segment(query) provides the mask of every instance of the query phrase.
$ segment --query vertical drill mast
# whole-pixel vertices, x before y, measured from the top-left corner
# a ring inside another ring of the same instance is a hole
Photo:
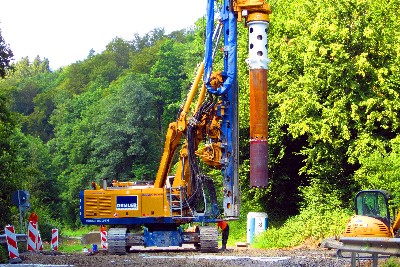
[[[220,21],[224,38],[224,71],[215,77],[212,73],[213,45],[212,37],[214,26],[214,0],[208,0],[207,12],[206,45],[205,60],[204,83],[207,88],[209,93],[221,96],[222,102],[218,107],[218,114],[221,118],[221,131],[222,140],[221,144],[222,150],[221,167],[223,178],[223,208],[226,217],[238,217],[239,213],[239,195],[238,172],[238,113],[237,109],[238,105],[237,68],[237,29],[236,16],[228,0],[224,0],[220,15]],[[220,79],[220,84],[216,85],[211,82],[216,79]]]
[[[267,43],[270,8],[263,0],[224,0],[220,13],[220,22],[224,38],[224,70],[219,73],[212,73],[213,36],[220,26],[214,31],[214,0],[208,0],[207,12],[206,44],[204,82],[209,93],[222,96],[222,103],[218,111],[221,118],[221,129],[223,138],[222,145],[222,159],[221,157],[223,180],[223,206],[226,217],[235,217],[239,215],[238,154],[238,97],[237,74],[237,22],[244,18],[249,30],[249,57],[247,61],[250,68],[250,183],[252,187],[266,187],[268,183],[268,114],[267,91],[267,72],[269,60]]]

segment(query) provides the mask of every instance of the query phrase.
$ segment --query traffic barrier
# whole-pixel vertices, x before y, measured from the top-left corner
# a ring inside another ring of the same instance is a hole
[[[38,231],[37,242],[36,246],[37,250],[42,251],[43,251],[43,246],[40,234],[40,231]]]
[[[336,248],[338,249],[337,253],[340,257],[342,254],[342,252],[351,252],[351,266],[357,266],[357,259],[360,253],[368,253],[372,254],[373,263],[372,264],[373,267],[378,266],[378,258],[379,254],[383,255],[398,256],[400,255],[400,242],[399,238],[377,237],[343,237],[339,239],[341,245]]]
[[[58,229],[52,229],[52,235],[51,244],[51,248],[53,251],[57,251],[58,249]]]
[[[101,236],[101,246],[103,250],[107,250],[108,246],[107,239],[107,230],[106,232],[105,228],[101,228],[101,232],[100,230]]]
[[[16,237],[14,226],[10,225],[7,225],[5,228],[5,232],[7,240],[7,243],[10,261],[14,261],[19,259],[19,255]]]
[[[28,229],[28,233],[27,250],[30,251],[37,251],[37,247],[38,233],[37,225],[35,222],[31,221],[29,221]]]

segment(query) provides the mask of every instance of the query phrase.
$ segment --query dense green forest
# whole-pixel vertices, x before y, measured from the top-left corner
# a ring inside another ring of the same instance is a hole
[[[353,195],[360,189],[387,189],[394,195],[393,204],[400,204],[400,195],[397,190],[400,179],[400,25],[398,18],[400,0],[318,0],[283,1],[275,0],[270,2],[272,11],[269,35],[269,55],[272,61],[269,72],[269,160],[270,184],[267,189],[249,189],[249,108],[248,71],[245,61],[247,54],[247,29],[239,23],[238,46],[240,117],[240,174],[242,209],[241,213],[244,218],[249,211],[267,211],[271,222],[278,221],[283,223],[279,236],[286,235],[291,242],[277,245],[295,245],[309,238],[319,238],[331,233],[330,225],[340,225],[351,210]],[[17,220],[16,209],[11,203],[11,193],[17,189],[29,190],[31,197],[31,206],[48,225],[79,227],[79,191],[88,188],[93,180],[99,182],[104,178],[120,180],[153,180],[160,160],[167,125],[176,119],[176,114],[190,86],[196,66],[202,60],[204,49],[204,19],[200,18],[193,28],[168,33],[158,28],[142,36],[135,34],[130,41],[115,37],[102,52],[90,51],[87,58],[57,70],[51,70],[47,59],[38,56],[34,59],[22,58],[9,67],[0,65],[5,72],[5,78],[0,80],[0,142],[1,226]],[[271,227],[269,240],[278,239],[275,228]],[[302,237],[294,237],[294,226],[303,231]],[[313,218],[321,227],[317,229],[311,222]]]

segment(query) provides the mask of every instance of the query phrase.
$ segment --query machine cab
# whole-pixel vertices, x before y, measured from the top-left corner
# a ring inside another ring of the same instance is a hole
[[[382,190],[366,190],[358,192],[355,198],[355,207],[357,215],[365,216],[375,218],[385,223],[389,228],[390,224],[390,216],[388,204],[389,192]]]

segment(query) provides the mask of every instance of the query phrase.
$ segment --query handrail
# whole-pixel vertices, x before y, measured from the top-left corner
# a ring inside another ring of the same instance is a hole
[[[27,235],[25,234],[16,234],[17,243],[18,242],[26,242],[27,240]],[[7,239],[5,233],[4,235],[0,235],[0,244],[2,244],[7,243]]]
[[[356,253],[368,253],[372,254],[373,262],[373,267],[378,267],[378,254],[385,255],[396,256],[400,255],[400,238],[393,238],[371,237],[341,237],[340,242],[344,245],[337,249],[339,253],[343,251],[352,253],[351,266],[356,266]]]
[[[339,241],[343,243],[343,247],[339,250],[351,252],[366,253],[373,253],[385,255],[391,255],[396,256],[400,255],[400,238],[365,237],[342,237]]]

